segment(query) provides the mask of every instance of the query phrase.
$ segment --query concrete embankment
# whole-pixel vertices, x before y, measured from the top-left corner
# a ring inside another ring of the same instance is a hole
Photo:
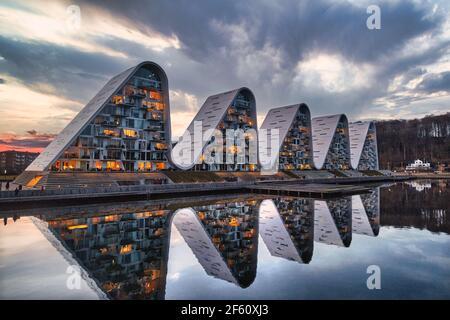
[[[194,196],[212,194],[239,193],[248,193],[256,190],[255,186],[264,186],[264,190],[283,190],[284,194],[289,194],[288,189],[292,189],[292,195],[305,195],[322,197],[322,195],[335,196],[364,190],[351,186],[367,183],[379,183],[387,181],[400,181],[413,178],[409,176],[374,176],[372,177],[348,177],[316,179],[300,179],[264,181],[221,182],[199,183],[185,183],[154,185],[123,186],[115,187],[82,188],[47,190],[42,191],[38,190],[4,191],[0,192],[0,208],[15,206],[26,207],[64,204],[91,203],[98,203],[108,201],[127,201],[171,198],[183,196]],[[303,193],[297,185],[314,184],[314,192]],[[344,188],[329,188],[330,184],[348,185]]]

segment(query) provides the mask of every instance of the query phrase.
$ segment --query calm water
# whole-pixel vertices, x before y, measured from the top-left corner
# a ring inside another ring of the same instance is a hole
[[[416,181],[373,188],[370,193],[327,200],[284,197],[266,197],[253,195],[179,200],[166,202],[141,202],[33,210],[7,214],[0,229],[0,298],[51,299],[320,299],[336,298],[351,299],[367,298],[371,299],[450,298],[450,180],[444,181]],[[367,286],[367,268],[373,265],[380,267],[381,290],[369,290]]]

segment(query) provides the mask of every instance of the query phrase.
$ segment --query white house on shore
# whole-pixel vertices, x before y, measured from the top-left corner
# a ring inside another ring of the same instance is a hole
[[[408,165],[407,164],[406,170],[430,170],[431,168],[430,163],[428,162],[423,162],[422,160],[418,159],[412,163]]]

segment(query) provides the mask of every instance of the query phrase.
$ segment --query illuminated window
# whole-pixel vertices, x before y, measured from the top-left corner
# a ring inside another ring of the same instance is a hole
[[[104,217],[106,223],[107,222],[114,222],[119,220],[117,215],[108,215]]]
[[[54,165],[55,169],[58,170],[59,170],[61,166],[61,162],[60,161],[56,161]]]
[[[161,100],[161,93],[154,91],[150,91],[149,94],[149,98],[152,99],[157,100]]]
[[[231,219],[229,223],[229,226],[236,227],[240,226],[239,225],[239,221],[235,218],[234,217],[232,218]]]
[[[123,132],[125,136],[129,137],[133,137],[133,138],[138,136],[138,134],[136,130],[130,129],[124,129]]]
[[[156,149],[161,150],[167,149],[167,145],[163,143],[156,143],[155,145]]]
[[[124,254],[128,253],[132,251],[132,245],[130,244],[126,244],[128,245],[123,245],[120,250],[120,254]]]
[[[153,103],[154,106],[156,110],[162,111],[164,108],[164,104],[160,102],[155,102],[157,103]]]
[[[114,161],[107,161],[106,168],[112,170],[119,170],[121,169],[120,162]]]
[[[121,96],[116,96],[118,95],[112,97],[112,103],[117,104],[119,104],[123,103],[123,97]]]
[[[162,170],[166,168],[166,167],[165,163],[157,163],[156,166],[157,170]]]
[[[63,164],[63,170],[72,170],[78,167],[78,165],[77,167],[78,161],[74,160],[70,160],[68,161],[64,161]]]
[[[117,131],[109,129],[104,129],[103,132],[105,135],[118,137],[119,135]]]
[[[74,225],[66,227],[68,228],[68,230],[84,229],[87,229],[88,226],[85,224],[82,224],[78,225]]]

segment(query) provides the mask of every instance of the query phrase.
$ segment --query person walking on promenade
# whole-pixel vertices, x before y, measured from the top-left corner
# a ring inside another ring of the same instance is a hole
[[[19,192],[19,188],[17,187],[16,187],[14,192],[16,197],[17,195],[18,197]]]
[[[8,180],[6,183],[6,190],[9,191],[10,185]]]

